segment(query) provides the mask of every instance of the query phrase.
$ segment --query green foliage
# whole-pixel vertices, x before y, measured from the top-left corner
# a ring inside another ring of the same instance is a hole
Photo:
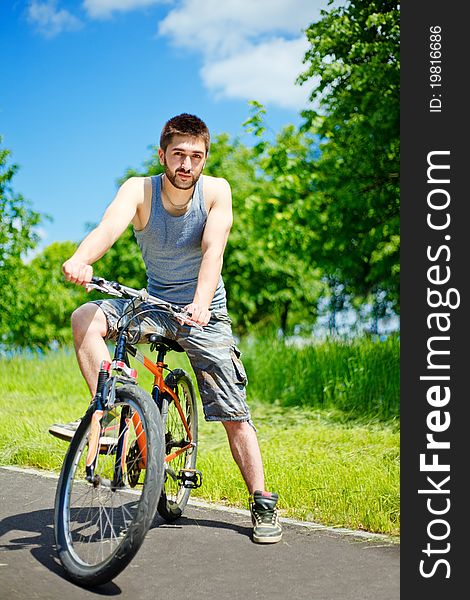
[[[311,196],[306,210],[317,235],[311,246],[311,254],[328,275],[337,277],[349,291],[364,299],[381,291],[386,292],[388,301],[399,311],[399,3],[395,0],[350,0],[346,5],[321,14],[322,18],[307,29],[307,37],[311,45],[305,57],[307,68],[300,78],[299,82],[312,86],[311,99],[319,104],[319,110],[304,111],[304,129],[321,136],[321,154],[314,165],[313,182],[315,193]]]
[[[9,163],[10,151],[1,147],[2,139],[0,135],[0,287],[2,298],[2,310],[0,310],[0,339],[2,343],[8,342],[11,321],[17,313],[17,293],[20,286],[20,281],[24,275],[24,266],[23,261],[25,254],[36,246],[39,238],[36,227],[41,221],[40,214],[32,210],[28,201],[21,195],[14,192],[11,183],[14,176],[18,169],[17,165]]]
[[[235,332],[240,335],[257,328],[266,332],[280,329],[285,333],[311,331],[320,310],[329,310],[331,332],[336,332],[336,316],[349,304],[360,310],[368,304],[376,331],[378,320],[393,309],[399,313],[399,4],[393,0],[350,0],[343,6],[322,11],[320,19],[305,30],[311,46],[305,57],[306,69],[298,81],[311,87],[311,97],[318,109],[303,111],[304,123],[300,129],[289,125],[273,136],[266,122],[266,109],[254,100],[244,127],[250,137],[248,145],[223,133],[214,137],[204,173],[227,179],[232,187],[234,220],[224,257],[223,273]],[[64,343],[70,339],[68,318],[74,307],[86,299],[83,291],[62,281],[61,264],[73,252],[74,244],[51,245],[27,265],[20,258],[38,241],[33,229],[40,219],[23,198],[13,193],[9,184],[17,168],[7,165],[8,151],[0,152],[0,205],[2,217],[0,236],[0,283],[6,310],[0,311],[0,333],[3,342],[26,346],[48,347],[53,341]],[[146,285],[145,269],[131,225],[105,256],[94,265],[94,273],[140,288]],[[157,146],[150,146],[150,155],[140,169],[128,169],[118,184],[130,177],[155,175],[162,172]]]
[[[14,193],[11,182],[18,169],[17,165],[9,163],[10,150],[0,148],[0,264],[2,276],[7,276],[10,269],[14,269],[27,251],[34,248],[39,238],[34,228],[41,220],[40,214],[31,210],[28,200],[24,199],[22,195]],[[0,135],[0,145],[3,139]]]
[[[237,139],[231,142],[227,135],[218,136],[213,145],[205,173],[215,176],[225,177],[232,186],[234,221],[225,254],[223,274],[235,328],[240,335],[252,328],[280,328],[286,332],[302,320],[312,322],[315,316],[316,302],[323,288],[319,273],[307,252],[309,228],[291,220],[292,214],[297,213],[305,192],[299,190],[302,172],[290,171],[292,156],[298,156],[301,163],[310,152],[309,143],[303,135],[288,126],[279,134],[275,144],[270,144],[262,137],[266,129],[263,119],[266,110],[258,103],[252,102],[252,115],[245,123],[246,129],[257,137],[257,143],[249,148]]]
[[[73,311],[84,302],[103,297],[95,293],[88,294],[84,288],[65,281],[61,269],[62,265],[76,250],[78,244],[71,242],[56,242],[48,246],[27,264],[23,264],[16,272],[15,304],[9,314],[9,326],[4,341],[12,347],[21,347],[46,349],[55,344],[63,345],[72,342],[70,318]],[[122,282],[138,288],[145,287],[146,283],[145,272],[140,252],[129,228],[106,255],[95,264],[94,271],[99,275],[111,279],[119,277]]]
[[[53,343],[65,344],[71,342],[72,338],[70,323],[70,316],[74,309],[87,300],[87,293],[83,288],[65,281],[62,274],[61,267],[64,261],[72,255],[76,248],[76,244],[69,242],[55,242],[47,247],[28,264],[21,269],[16,298],[15,311],[11,318],[7,341],[13,347],[22,347],[47,349]]]

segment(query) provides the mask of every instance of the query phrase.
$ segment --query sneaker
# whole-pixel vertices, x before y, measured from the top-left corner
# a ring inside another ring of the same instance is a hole
[[[250,498],[250,509],[253,525],[253,541],[257,543],[275,543],[280,541],[282,537],[282,529],[278,519],[276,507],[278,496],[276,493],[256,490]]]
[[[81,420],[77,420],[66,424],[54,424],[49,427],[49,433],[54,436],[65,441],[70,442],[79,426]]]

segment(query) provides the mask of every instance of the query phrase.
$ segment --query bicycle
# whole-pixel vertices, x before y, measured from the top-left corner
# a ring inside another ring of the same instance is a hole
[[[157,512],[168,522],[181,516],[192,490],[202,485],[202,475],[196,468],[198,427],[196,397],[191,377],[182,369],[169,369],[164,358],[169,351],[184,352],[183,348],[175,341],[155,333],[149,336],[151,351],[158,352],[155,363],[138,351],[129,329],[135,318],[149,310],[149,305],[170,313],[182,323],[200,328],[184,310],[148,294],[147,290],[138,290],[94,276],[87,288],[111,295],[127,298],[130,302],[119,324],[112,362],[103,361],[100,368],[96,394],[82,419],[65,456],[56,492],[54,524],[56,546],[60,560],[70,579],[83,586],[90,587],[109,582],[126,567],[140,548]],[[133,357],[154,375],[151,394],[137,384],[137,371],[130,366],[129,356]]]

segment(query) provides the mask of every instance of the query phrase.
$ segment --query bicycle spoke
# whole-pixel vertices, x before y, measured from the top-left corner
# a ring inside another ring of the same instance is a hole
[[[137,407],[125,403],[114,407],[111,417],[105,412],[103,419],[104,424],[100,436],[100,448],[107,447],[107,451],[100,450],[97,454],[93,481],[85,481],[86,463],[88,453],[88,435],[86,431],[74,457],[68,485],[66,512],[68,516],[66,528],[66,535],[72,554],[80,564],[93,565],[107,562],[125,538],[130,526],[136,518],[144,485],[143,481],[136,489],[137,480],[130,489],[128,482],[128,471],[131,470],[135,479],[141,478],[142,454],[137,443],[146,445],[146,437],[143,416],[140,414],[137,420],[139,433],[135,432],[133,420],[129,416],[136,412]],[[102,441],[104,432],[107,440],[104,447]],[[116,465],[118,465],[118,481],[116,477]]]
[[[158,510],[161,516],[171,522],[179,517],[187,504],[192,487],[200,485],[200,474],[195,473],[197,434],[197,415],[196,400],[191,380],[183,370],[176,370],[172,373],[176,384],[175,390],[178,400],[172,401],[168,407],[167,417],[165,427],[165,437],[166,455],[164,493],[158,505]],[[187,472],[191,472],[190,481]]]

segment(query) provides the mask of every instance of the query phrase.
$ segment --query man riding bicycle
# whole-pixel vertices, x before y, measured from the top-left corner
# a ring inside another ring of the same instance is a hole
[[[166,314],[156,311],[145,313],[135,327],[141,341],[146,341],[146,335],[157,332],[178,342],[185,350],[195,373],[206,420],[223,422],[231,451],[248,488],[253,526],[253,541],[260,543],[278,542],[283,537],[276,510],[277,494],[265,491],[263,464],[256,433],[246,401],[246,374],[232,335],[230,319],[227,312],[225,287],[221,274],[224,252],[232,222],[231,188],[226,179],[202,175],[210,144],[210,134],[204,122],[196,116],[184,113],[170,119],[163,128],[160,139],[159,158],[165,174],[152,177],[131,177],[121,186],[98,226],[84,239],[73,256],[64,263],[62,269],[67,280],[82,285],[90,282],[93,274],[92,264],[104,255],[131,223],[146,266],[149,293],[186,309],[202,330],[180,324]],[[72,321],[75,348],[80,368],[93,397],[96,390],[99,367],[103,360],[111,360],[104,340],[115,338],[117,331],[117,323],[125,307],[125,300],[119,298],[86,303],[73,312]],[[54,425],[49,429],[54,435],[64,436],[64,426]],[[69,438],[75,431],[70,426]]]

